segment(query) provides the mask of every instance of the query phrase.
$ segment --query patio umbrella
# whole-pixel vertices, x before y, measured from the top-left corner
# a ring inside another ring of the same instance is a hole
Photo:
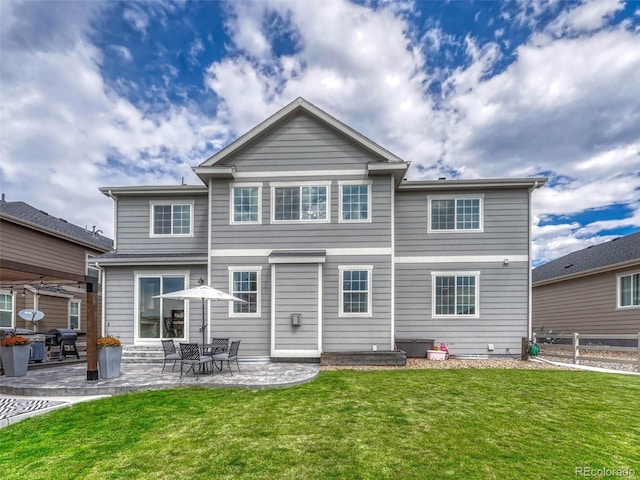
[[[202,300],[202,330],[203,344],[205,344],[205,329],[207,325],[205,322],[205,301],[236,301],[246,303],[243,299],[231,295],[206,285],[200,285],[200,286],[159,295],[154,296],[153,298],[161,298],[185,300]]]

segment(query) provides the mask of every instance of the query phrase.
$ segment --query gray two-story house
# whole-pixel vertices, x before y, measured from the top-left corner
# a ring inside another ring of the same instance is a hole
[[[520,353],[521,338],[530,335],[530,192],[544,184],[546,178],[410,181],[405,179],[409,164],[303,99],[296,100],[193,169],[204,184],[200,186],[103,187],[101,191],[115,200],[115,252],[101,256],[97,265],[104,270],[104,333],[118,336],[128,345],[159,345],[161,337],[195,341],[202,339],[201,324],[207,323],[205,336],[241,338],[241,355],[254,358],[319,358],[322,353],[394,349],[395,339],[428,338],[447,345],[453,355]],[[212,302],[203,323],[200,301],[158,299],[156,295],[195,286],[201,281],[247,302]]]

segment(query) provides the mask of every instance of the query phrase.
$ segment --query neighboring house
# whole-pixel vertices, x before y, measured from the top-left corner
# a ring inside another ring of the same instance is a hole
[[[206,335],[240,338],[242,355],[257,358],[318,358],[322,353],[394,349],[395,339],[433,339],[447,344],[453,354],[517,354],[530,329],[530,203],[532,190],[544,184],[545,178],[466,180],[405,181],[409,164],[303,99],[299,98],[193,169],[204,186],[103,187],[101,191],[115,200],[115,251],[97,259],[105,274],[105,318],[109,332],[131,345],[160,345],[159,338],[200,341],[200,301],[161,300],[156,295],[194,286],[200,281],[245,299],[247,303],[211,303]]]
[[[533,269],[533,325],[535,333],[623,334],[638,334],[640,330],[640,233],[635,233],[577,251]]]
[[[100,271],[88,266],[88,259],[112,250],[112,240],[100,234],[72,224],[62,219],[54,217],[23,202],[6,202],[3,194],[0,204],[0,328],[23,328],[45,332],[52,328],[72,328],[79,331],[86,331],[86,276],[98,276]],[[34,309],[42,311],[46,316],[36,325],[20,318],[18,312],[23,309]]]

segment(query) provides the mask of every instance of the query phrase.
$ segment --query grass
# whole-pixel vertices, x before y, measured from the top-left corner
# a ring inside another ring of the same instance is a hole
[[[298,479],[470,479],[575,478],[576,468],[609,469],[628,468],[640,476],[640,377],[570,371],[476,370],[353,371],[348,370],[324,372],[312,383],[284,389],[264,390],[190,388],[123,395],[74,406],[20,422],[0,431],[0,469],[3,479],[181,479],[215,478]]]

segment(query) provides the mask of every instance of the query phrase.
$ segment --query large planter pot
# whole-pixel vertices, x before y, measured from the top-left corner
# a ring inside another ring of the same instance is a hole
[[[107,347],[98,349],[98,365],[100,378],[115,378],[120,376],[120,369],[122,353],[122,346],[116,347]]]
[[[0,356],[1,358],[5,376],[14,377],[25,376],[27,373],[30,353],[31,349],[31,345],[19,345],[17,346],[0,346]]]

